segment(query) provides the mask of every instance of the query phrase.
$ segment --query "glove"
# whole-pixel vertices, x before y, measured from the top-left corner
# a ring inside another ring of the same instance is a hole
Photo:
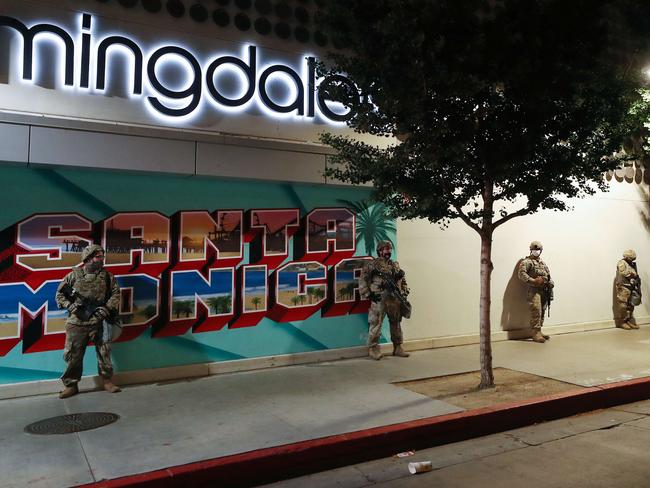
[[[79,308],[79,306],[77,303],[73,302],[71,302],[67,309],[70,313],[70,314],[74,314]]]
[[[532,284],[536,286],[543,286],[545,282],[544,278],[540,276],[538,276],[532,280]]]
[[[404,271],[400,269],[395,275],[395,278],[393,278],[397,281],[401,279],[405,276],[405,272]]]
[[[100,322],[104,320],[110,316],[110,311],[105,307],[99,307],[93,312],[92,317],[94,319],[98,322]]]
[[[381,301],[381,294],[376,292],[370,292],[369,297],[369,299],[373,302],[377,303]]]

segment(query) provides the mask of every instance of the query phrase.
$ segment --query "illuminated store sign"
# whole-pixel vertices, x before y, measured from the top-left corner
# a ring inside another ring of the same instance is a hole
[[[247,46],[241,56],[229,55],[211,56],[204,61],[195,53],[183,47],[165,44],[144,50],[136,40],[115,33],[99,36],[93,29],[93,16],[83,13],[79,17],[80,31],[71,33],[62,27],[49,23],[35,23],[29,27],[19,20],[6,16],[0,16],[0,26],[12,29],[23,39],[13,54],[15,68],[23,70],[19,77],[30,84],[38,74],[39,64],[35,52],[40,42],[50,42],[57,46],[64,65],[59,68],[65,88],[104,94],[111,79],[111,58],[118,50],[125,56],[129,65],[128,84],[130,98],[143,101],[152,114],[172,120],[194,116],[206,110],[227,111],[244,111],[252,104],[270,116],[289,116],[306,119],[318,118],[333,123],[342,123],[352,115],[359,101],[358,89],[352,81],[341,75],[333,75],[317,80],[315,57],[306,57],[298,67],[270,63],[262,58],[256,46]],[[342,86],[351,95],[344,105],[331,102],[327,98],[328,87],[334,85]],[[160,73],[170,67],[182,73],[183,83],[171,82]],[[284,95],[280,101],[271,88],[275,84],[281,84]],[[233,91],[224,81],[229,75],[237,80]]]

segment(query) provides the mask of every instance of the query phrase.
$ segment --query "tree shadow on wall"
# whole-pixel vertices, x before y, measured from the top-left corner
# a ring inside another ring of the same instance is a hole
[[[523,259],[520,259],[515,265],[505,290],[502,304],[501,325],[501,329],[508,332],[508,339],[525,339],[530,337],[532,332],[529,325],[529,313],[527,299],[527,288],[525,284],[520,281],[517,275],[519,266]]]
[[[645,162],[643,170],[643,181],[645,184],[640,183],[636,185],[643,202],[643,206],[638,211],[640,218],[647,232],[650,234],[650,164]],[[650,255],[639,255],[639,251],[643,250],[637,250],[638,257],[644,265],[637,265],[638,272],[641,279],[641,291],[643,299],[642,307],[650,294],[650,275],[646,272],[650,259]]]
[[[638,211],[639,216],[647,232],[650,233],[650,188],[646,185],[638,184],[637,187],[638,192],[642,199],[644,203]],[[650,168],[645,170],[650,174]]]

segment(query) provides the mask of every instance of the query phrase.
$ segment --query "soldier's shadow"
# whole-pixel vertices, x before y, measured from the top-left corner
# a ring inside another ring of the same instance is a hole
[[[505,289],[502,304],[501,325],[501,329],[508,332],[508,339],[525,339],[531,337],[531,331],[529,323],[529,313],[527,299],[527,288],[525,284],[520,281],[517,275],[519,266],[523,259],[520,259],[515,265],[510,278]]]
[[[616,326],[618,327],[620,325],[621,321],[618,315],[617,304],[616,278],[616,274],[612,281],[612,317]]]

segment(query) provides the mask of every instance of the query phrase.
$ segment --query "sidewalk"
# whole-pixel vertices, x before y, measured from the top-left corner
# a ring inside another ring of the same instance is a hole
[[[126,387],[122,393],[112,395],[102,392],[84,393],[64,401],[52,395],[0,401],[0,441],[3,447],[0,462],[3,486],[53,487],[74,485],[115,478],[283,445],[439,416],[462,417],[463,408],[409,391],[391,383],[478,370],[478,345],[471,345],[415,352],[408,360],[390,357],[378,362],[359,359],[221,375],[190,380]],[[517,370],[588,387],[650,376],[650,327],[642,327],[640,331],[606,330],[555,336],[548,344],[535,344],[529,341],[498,342],[493,345],[494,366]],[[113,412],[122,417],[115,423],[102,428],[68,435],[34,436],[23,433],[24,425],[46,418],[71,413],[93,411]],[[589,390],[603,396],[615,393],[615,388]],[[637,390],[646,386],[636,383]]]

